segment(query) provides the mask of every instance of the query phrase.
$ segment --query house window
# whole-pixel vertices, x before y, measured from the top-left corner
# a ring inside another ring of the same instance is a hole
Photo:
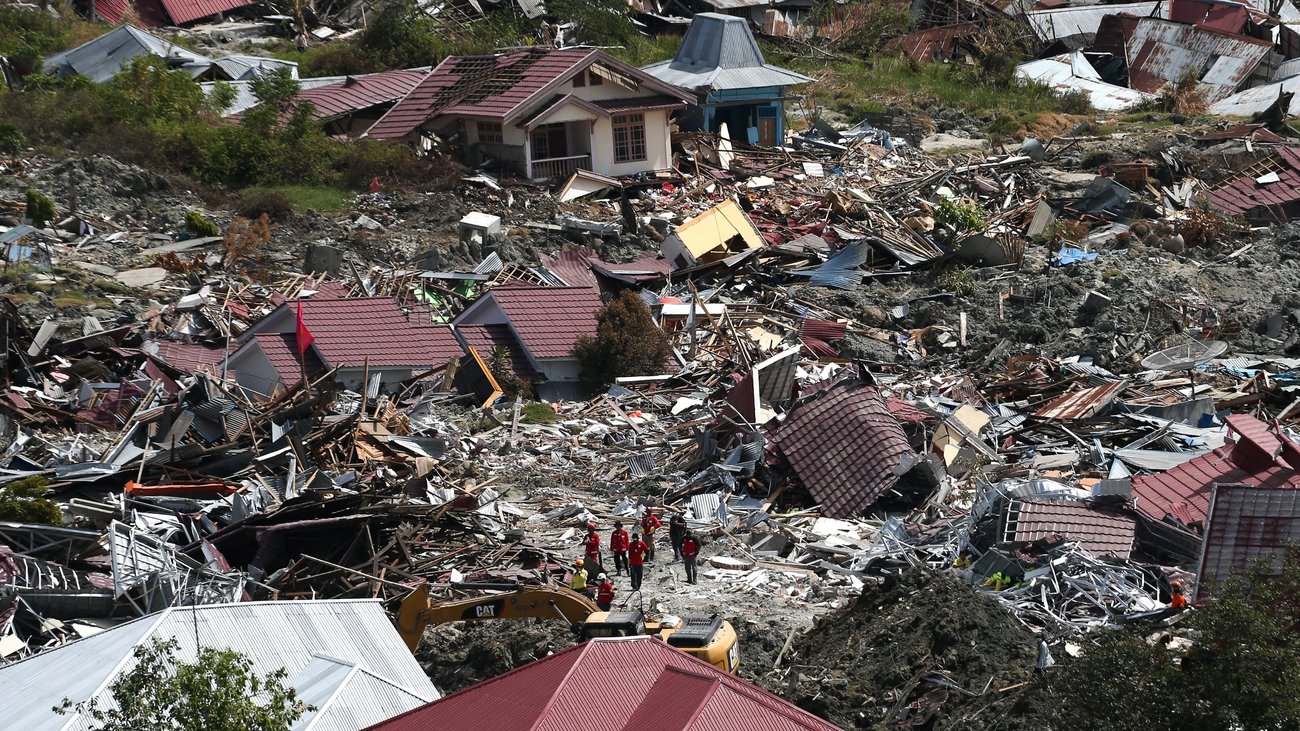
[[[582,87],[586,85],[585,76],[586,78],[586,71],[584,70],[577,73],[573,78],[573,87]]]
[[[598,86],[603,84],[603,80],[601,76],[600,76],[594,72],[590,72],[589,79],[589,86]]]
[[[499,144],[503,143],[503,138],[502,125],[499,123],[481,122],[476,122],[478,141],[481,143],[492,143]]]
[[[646,140],[644,114],[637,114],[617,115],[613,117],[614,156],[616,163],[620,163],[646,160]]]

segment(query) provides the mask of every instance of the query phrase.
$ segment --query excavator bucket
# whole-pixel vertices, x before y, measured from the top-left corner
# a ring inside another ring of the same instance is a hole
[[[423,631],[427,624],[422,615],[430,606],[428,586],[421,584],[416,588],[405,598],[400,606],[397,616],[397,629],[410,650],[413,654],[418,647]]]

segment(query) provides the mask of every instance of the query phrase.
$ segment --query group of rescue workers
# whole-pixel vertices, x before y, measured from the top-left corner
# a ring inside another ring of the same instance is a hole
[[[640,532],[628,532],[621,521],[615,521],[609,539],[609,549],[613,559],[613,568],[616,575],[628,572],[632,592],[639,591],[643,583],[645,562],[655,560],[655,536],[663,524],[661,519],[647,508],[640,519]],[[601,546],[601,537],[594,522],[588,522],[585,543],[585,557],[576,560],[570,584],[572,590],[595,598],[597,605],[604,611],[610,611],[616,591],[611,578],[601,570],[591,581],[588,567],[604,567]],[[697,583],[696,561],[700,548],[700,541],[689,528],[681,515],[674,515],[669,522],[669,536],[675,560],[681,560],[685,569],[686,581],[692,584]]]

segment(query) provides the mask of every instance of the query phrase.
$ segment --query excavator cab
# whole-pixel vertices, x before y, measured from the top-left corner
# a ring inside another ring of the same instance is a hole
[[[647,634],[646,623],[643,614],[639,611],[616,611],[612,612],[596,612],[589,616],[582,624],[580,628],[580,640],[585,641],[592,638],[623,637],[639,636]]]

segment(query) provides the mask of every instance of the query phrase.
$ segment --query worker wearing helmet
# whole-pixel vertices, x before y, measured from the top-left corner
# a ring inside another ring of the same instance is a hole
[[[1175,609],[1185,609],[1189,606],[1184,592],[1183,586],[1181,581],[1175,581],[1171,583],[1172,596],[1170,606]]]
[[[615,593],[615,589],[612,583],[608,578],[606,574],[602,573],[597,577],[597,595],[596,602],[599,608],[603,611],[609,611],[613,601]]]
[[[623,523],[615,521],[613,530],[610,536],[610,547],[613,557],[616,574],[621,574],[627,565],[627,554],[630,543],[628,531],[623,528]]]
[[[583,559],[577,559],[572,574],[570,584],[570,589],[576,592],[583,593],[587,593],[587,586],[588,572],[584,567],[584,563]]]

